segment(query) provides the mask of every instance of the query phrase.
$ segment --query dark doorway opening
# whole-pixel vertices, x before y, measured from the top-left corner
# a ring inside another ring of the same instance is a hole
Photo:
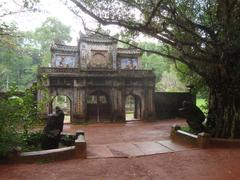
[[[111,117],[111,109],[110,102],[109,98],[107,94],[101,91],[96,91],[92,93],[87,97],[87,119],[90,120],[95,120],[98,122],[109,121]]]

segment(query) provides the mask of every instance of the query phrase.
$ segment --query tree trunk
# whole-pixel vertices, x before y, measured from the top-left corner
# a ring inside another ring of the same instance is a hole
[[[240,138],[240,86],[239,86],[235,84],[234,85],[230,84],[230,85],[225,82],[225,84],[213,87],[210,87],[209,106],[209,114],[210,114],[215,117],[215,122],[216,124],[213,135],[214,137],[223,138]]]

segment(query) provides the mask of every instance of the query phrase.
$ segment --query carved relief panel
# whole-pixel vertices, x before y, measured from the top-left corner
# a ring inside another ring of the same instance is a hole
[[[111,68],[111,64],[108,51],[102,50],[91,50],[91,57],[88,62],[88,67],[91,68]]]
[[[113,69],[117,69],[117,44],[113,44],[110,48],[110,51],[112,55],[112,65]]]
[[[87,62],[88,59],[90,58],[88,57],[89,55],[87,44],[83,43],[82,43],[80,47],[80,63],[82,68],[86,68]]]
[[[123,58],[119,58],[118,61],[118,67],[121,69],[128,69],[132,70],[133,69],[138,69],[138,59],[134,57],[121,57]]]
[[[68,67],[72,68],[76,66],[76,58],[75,56],[65,55],[56,55],[55,58],[55,67],[62,67],[66,68]]]

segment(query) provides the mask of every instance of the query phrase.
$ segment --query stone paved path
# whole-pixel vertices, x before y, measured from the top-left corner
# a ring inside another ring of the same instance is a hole
[[[198,148],[191,145],[184,144],[178,144],[169,140],[162,140],[160,141],[153,141],[137,142],[117,143],[108,144],[100,145],[88,145],[87,148],[87,158],[91,159],[94,158],[104,158],[123,157],[135,157],[149,155],[164,153],[171,153],[179,151],[183,151],[196,149]]]
[[[67,124],[63,127],[65,132],[74,132],[78,129],[81,129],[85,131],[86,138],[87,144],[87,159],[100,158],[135,157],[158,154],[165,153],[171,153],[179,151],[192,150],[197,148],[189,144],[179,144],[172,142],[170,138],[170,134],[171,124],[180,123],[180,124],[186,122],[183,120],[173,119],[170,120],[148,123],[141,121],[132,121],[125,123],[102,123],[83,125],[75,125]]]

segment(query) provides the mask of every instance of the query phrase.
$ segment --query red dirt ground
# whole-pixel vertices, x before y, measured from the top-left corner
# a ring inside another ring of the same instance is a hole
[[[145,141],[164,140],[170,138],[170,131],[171,125],[176,124],[184,123],[184,120],[174,119],[170,119],[172,120],[167,120],[155,122],[148,122],[148,123],[141,121],[132,121],[125,123],[100,123],[85,125],[67,125],[69,124],[64,125],[64,132],[74,132],[79,129],[83,129],[86,135],[86,140],[88,144],[108,144],[122,142],[138,142]]]
[[[0,165],[0,179],[7,180],[27,179],[36,180],[40,179],[53,180],[57,179],[82,180],[130,180],[134,179],[139,180],[182,180],[240,180],[240,174],[239,166],[240,160],[240,149],[196,149],[194,150],[188,150],[171,153],[166,153],[149,156],[126,158],[114,158],[92,159],[78,159],[40,164],[28,164],[6,165]],[[98,144],[122,142],[143,141],[149,141],[163,139],[168,139],[171,125],[177,122],[175,120],[167,120],[159,122],[147,123],[139,122],[141,123],[119,124],[96,124],[84,126],[65,127],[65,131],[70,131],[81,128],[85,130],[87,138],[87,142],[91,144]]]

